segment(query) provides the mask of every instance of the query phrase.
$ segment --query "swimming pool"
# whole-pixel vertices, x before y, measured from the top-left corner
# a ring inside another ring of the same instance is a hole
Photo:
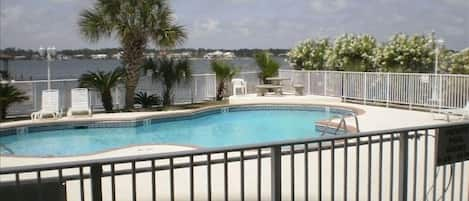
[[[8,135],[0,137],[1,150],[3,154],[27,156],[70,156],[96,153],[108,150],[136,145],[153,144],[162,144],[185,145],[201,147],[219,147],[235,145],[250,144],[285,140],[309,138],[319,136],[319,132],[315,129],[315,122],[326,119],[350,114],[352,112],[341,109],[330,109],[325,107],[297,106],[251,106],[245,107],[218,108],[186,116],[142,121],[130,126],[97,128],[82,126],[70,128],[52,128],[41,131],[35,131],[31,128],[29,133]]]

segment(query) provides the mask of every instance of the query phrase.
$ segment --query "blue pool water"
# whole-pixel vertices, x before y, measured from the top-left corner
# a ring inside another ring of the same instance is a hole
[[[68,156],[94,153],[127,146],[143,144],[166,144],[187,145],[205,147],[217,147],[278,141],[283,140],[309,138],[318,136],[314,122],[326,119],[333,114],[327,113],[322,110],[251,110],[247,111],[238,111],[223,113],[217,113],[184,120],[160,122],[145,126],[118,128],[94,128],[54,130],[0,137],[0,143],[15,155],[32,156]]]

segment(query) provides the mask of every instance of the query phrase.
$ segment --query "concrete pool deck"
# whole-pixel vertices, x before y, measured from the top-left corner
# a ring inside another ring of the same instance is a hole
[[[365,112],[358,116],[361,131],[369,131],[408,127],[440,124],[447,122],[443,120],[434,120],[432,113],[348,103],[344,103],[338,98],[315,96],[308,96],[256,97],[252,95],[230,97],[230,104],[306,104],[334,106],[359,109]],[[114,150],[93,155],[73,157],[57,157],[45,158],[0,156],[0,168],[4,167],[84,160],[121,156],[125,156],[187,150],[194,149],[190,147],[170,145],[144,145]],[[368,145],[362,145],[360,149],[359,171],[363,178],[356,178],[354,173],[356,161],[354,146],[348,149],[348,194],[349,200],[354,200],[356,186],[355,180],[360,179],[359,200],[367,200],[367,177]],[[389,157],[390,143],[384,143],[383,148],[383,195],[386,199],[389,194],[389,172],[394,170],[394,190],[392,194],[397,198],[398,152],[394,153],[394,158]],[[255,200],[256,196],[257,175],[255,170],[257,162],[252,160],[245,162],[245,192],[246,200]],[[188,177],[189,173],[188,168],[174,170],[175,182],[177,187],[175,200],[188,200],[189,190]],[[230,188],[229,196],[230,200],[240,200],[240,181],[239,162],[231,162],[228,167]],[[295,159],[295,187],[296,199],[303,200],[304,190],[304,154],[296,154]],[[309,152],[309,194],[313,200],[317,199],[318,178],[317,152]],[[194,168],[195,200],[206,200],[207,175],[205,166]],[[331,168],[330,164],[331,152],[326,150],[322,152],[323,200],[330,200],[331,181],[330,183]],[[223,200],[223,164],[212,165],[212,200]],[[343,186],[344,171],[342,170],[344,158],[343,151],[337,150],[335,154],[335,183],[334,188],[336,193],[335,200],[344,199],[341,194]],[[137,200],[151,200],[150,173],[137,174]],[[290,157],[285,155],[282,159],[282,178],[283,200],[290,200]],[[117,200],[131,200],[131,184],[129,175],[116,177],[118,195]],[[269,200],[270,194],[270,159],[266,158],[262,160],[262,200]],[[159,171],[157,175],[157,197],[160,201],[169,199],[168,171]],[[82,119],[95,120],[139,118],[143,116],[153,116],[154,112],[136,113],[97,114],[90,118],[86,117]],[[377,200],[378,172],[378,154],[373,153],[371,160],[376,162],[372,164],[371,183],[371,200]],[[67,200],[79,200],[79,181],[67,181]],[[110,200],[110,178],[103,178],[103,200]],[[413,155],[409,153],[409,161],[418,161],[409,163],[409,171],[415,166],[420,170],[424,167],[423,160],[414,160]],[[417,200],[422,200],[423,190],[420,182],[417,188]],[[433,182],[431,167],[429,166],[428,183]],[[83,118],[75,118],[71,120],[65,119],[51,121],[79,121]],[[423,148],[419,139],[418,153],[423,153]],[[460,181],[458,168],[455,175],[456,183]],[[441,187],[443,180],[439,176],[436,182]],[[409,140],[409,150],[414,150],[413,142]],[[433,155],[430,153],[428,163],[433,164]],[[423,178],[423,171],[417,171],[418,178]],[[205,160],[204,156],[196,157],[194,161]],[[377,144],[373,144],[371,148],[375,151],[379,148]],[[144,162],[136,165],[141,167],[150,165]],[[354,125],[351,118],[347,119],[348,125]],[[465,187],[469,182],[466,178],[462,178]],[[90,199],[89,191],[85,191],[85,198]],[[409,172],[409,183],[415,177]],[[433,154],[433,146],[429,146],[428,152]],[[394,150],[399,150],[398,144],[394,143]],[[174,162],[183,162],[188,160],[183,158]],[[429,138],[429,145],[434,143],[433,138]],[[469,166],[465,165],[464,172],[469,171]],[[128,164],[122,164],[121,168],[128,168]],[[168,163],[164,161],[158,161],[159,165]],[[69,170],[69,174],[76,173],[76,170]],[[85,180],[86,189],[89,185],[89,181]],[[395,161],[394,166],[390,166],[390,161]],[[436,195],[440,195],[442,190],[438,190]],[[220,158],[220,155],[214,155],[213,158]],[[230,157],[239,153],[230,153]],[[409,195],[414,193],[409,189]],[[467,199],[466,192],[463,197]]]

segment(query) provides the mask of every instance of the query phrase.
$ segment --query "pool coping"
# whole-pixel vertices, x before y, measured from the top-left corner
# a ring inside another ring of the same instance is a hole
[[[205,147],[194,145],[182,144],[160,143],[147,143],[143,144],[132,144],[120,147],[113,148],[100,151],[92,153],[81,154],[77,155],[63,156],[38,156],[18,155],[2,154],[1,157],[16,158],[28,158],[49,159],[60,159],[75,158],[82,157],[97,156],[103,154],[120,150],[128,149],[132,148],[150,146],[171,146],[189,148],[190,148],[195,150],[200,149]]]
[[[69,119],[43,120],[30,121],[32,120],[26,120],[22,122],[15,122],[17,124],[5,126],[0,123],[0,136],[7,135],[12,135],[16,134],[18,128],[41,128],[48,127],[49,130],[53,130],[60,129],[59,126],[67,126],[63,128],[74,128],[74,127],[104,124],[108,127],[113,124],[129,123],[134,127],[139,126],[139,122],[141,123],[145,120],[150,119],[151,121],[156,120],[156,121],[174,118],[184,118],[180,120],[188,118],[197,118],[199,114],[225,108],[230,108],[255,106],[262,107],[274,106],[297,107],[328,107],[339,110],[350,111],[357,115],[361,115],[365,113],[365,110],[359,108],[347,106],[328,104],[315,104],[293,103],[245,103],[241,104],[226,104],[213,106],[209,106],[195,109],[190,109],[169,111],[147,112],[144,114],[128,117],[124,115],[130,113],[122,113],[125,117],[117,117],[113,115],[110,117],[95,119],[83,118]],[[151,143],[147,144],[134,144],[126,146],[113,148],[87,154],[83,154],[68,156],[35,156],[11,154],[0,154],[1,157],[34,158],[69,158],[87,156],[92,156],[114,151],[124,149],[141,146],[151,146],[164,145],[186,147],[197,149],[203,148],[202,146],[183,144],[166,144]],[[339,125],[333,121],[338,119],[336,118],[317,121],[315,125],[329,127]],[[357,128],[350,126],[347,128],[346,132],[355,132]],[[98,128],[93,126],[89,128]],[[74,123],[71,125],[67,124]]]

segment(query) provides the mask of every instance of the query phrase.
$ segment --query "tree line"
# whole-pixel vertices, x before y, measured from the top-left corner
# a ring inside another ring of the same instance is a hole
[[[154,49],[145,49],[145,53],[154,53],[159,56],[164,51],[165,54],[172,53],[182,53],[187,52],[191,53],[192,57],[201,58],[206,54],[210,52],[219,51],[228,52],[232,52],[238,57],[252,57],[257,53],[255,52],[267,51],[277,56],[281,55],[285,55],[290,49],[260,49],[256,48],[250,49],[246,48],[238,49],[223,49],[201,48],[179,48],[175,49],[166,50]],[[82,55],[81,59],[82,58],[88,59],[94,54],[106,54],[110,59],[112,55],[122,52],[122,48],[110,48],[94,49],[84,48],[82,49],[66,49],[58,51],[60,55],[72,57],[76,55]],[[26,59],[34,59],[38,54],[37,50],[29,49],[24,49],[12,47],[8,47],[10,48],[1,49],[0,52],[7,55],[18,56],[22,56]]]

